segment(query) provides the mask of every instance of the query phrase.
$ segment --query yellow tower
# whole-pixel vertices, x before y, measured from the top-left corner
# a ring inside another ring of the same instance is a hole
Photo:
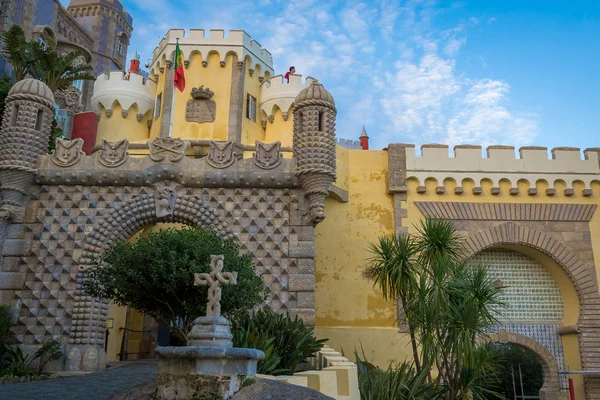
[[[245,32],[237,30],[230,31],[226,38],[224,30],[190,30],[186,36],[184,30],[172,29],[164,37],[154,51],[149,75],[157,84],[154,119],[150,133],[151,138],[159,136],[171,136],[189,140],[207,140],[232,141],[238,143],[254,144],[255,140],[264,140],[264,132],[258,111],[261,83],[270,78],[273,72],[271,54]],[[173,63],[177,39],[184,58],[186,85],[184,91],[173,90]]]
[[[153,116],[154,102],[156,90],[156,84],[152,81],[134,73],[126,74],[120,71],[115,71],[108,74],[102,74],[95,80],[94,91],[91,101],[92,108],[98,119],[98,131],[96,139],[96,145],[101,144],[103,139],[114,141],[126,139],[131,143],[145,143],[148,139]]]

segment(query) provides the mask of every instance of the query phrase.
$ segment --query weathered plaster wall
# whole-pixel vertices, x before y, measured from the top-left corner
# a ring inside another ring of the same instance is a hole
[[[155,105],[153,109],[151,116],[150,139],[160,136],[160,131],[162,123],[163,116],[162,107],[162,102],[164,102],[164,98],[165,96],[164,92],[165,82],[166,74],[165,76],[166,68],[165,72],[161,72],[154,75],[150,75],[150,78],[154,80],[156,85],[156,94],[154,97],[154,102],[156,106],[156,99],[160,94],[162,99],[161,104],[161,110],[159,115],[155,118]]]
[[[278,108],[277,108],[273,115],[272,122],[266,121],[265,140],[266,142],[281,141],[282,146],[290,147],[292,146],[293,130],[293,117],[288,117],[287,121],[283,119],[282,111]],[[286,155],[291,157],[291,154]]]
[[[331,347],[344,349],[345,355],[352,358],[354,349],[360,350],[362,344],[367,355],[379,366],[386,367],[392,360],[403,360],[409,353],[407,340],[399,334],[396,322],[396,304],[383,300],[379,291],[373,288],[372,284],[361,276],[369,256],[368,243],[376,241],[379,236],[392,234],[394,230],[392,197],[387,194],[387,151],[360,151],[344,149],[338,146],[338,177],[344,177],[347,170],[348,180],[343,178],[338,182],[342,187],[346,186],[349,193],[349,203],[342,203],[330,197],[326,201],[327,218],[315,230],[316,253],[315,264],[316,287],[315,304],[317,319],[317,336],[329,338]]]

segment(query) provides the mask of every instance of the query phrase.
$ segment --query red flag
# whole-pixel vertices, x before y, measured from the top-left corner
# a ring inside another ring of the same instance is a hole
[[[176,45],[176,50],[174,70],[174,86],[182,93],[185,88],[184,62],[183,56],[180,50],[178,41]]]

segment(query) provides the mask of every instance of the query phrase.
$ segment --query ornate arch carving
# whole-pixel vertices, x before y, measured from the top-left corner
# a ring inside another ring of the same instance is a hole
[[[108,314],[108,303],[104,300],[98,300],[85,295],[83,291],[83,285],[88,276],[88,271],[95,267],[93,260],[101,255],[104,251],[117,242],[128,239],[142,228],[151,224],[170,222],[196,226],[216,231],[222,236],[230,239],[234,238],[232,229],[221,215],[206,202],[204,202],[197,196],[179,193],[174,189],[166,187],[157,187],[154,193],[137,195],[130,200],[121,204],[116,204],[113,209],[101,219],[87,236],[83,251],[79,261],[76,291],[73,312],[73,321],[69,344],[85,344],[100,345],[104,343],[105,322]]]
[[[580,304],[582,305],[581,310],[584,310],[585,298],[582,287],[589,286],[590,279],[596,280],[595,276],[590,276],[589,271],[585,263],[582,262],[576,254],[558,240],[543,232],[532,229],[511,222],[507,222],[488,229],[483,230],[469,236],[466,240],[466,248],[469,258],[480,252],[498,245],[508,244],[509,245],[519,245],[533,248],[547,255],[557,262],[564,270],[570,278],[577,292]]]

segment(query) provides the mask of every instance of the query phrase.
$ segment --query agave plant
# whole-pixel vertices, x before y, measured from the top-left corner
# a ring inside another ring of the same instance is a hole
[[[55,360],[61,357],[62,353],[59,342],[54,339],[43,344],[33,355],[25,354],[19,345],[5,345],[6,351],[3,356],[0,371],[0,376],[17,376],[15,377],[40,375],[45,367],[50,361]]]
[[[432,400],[443,399],[444,390],[437,387],[431,382],[427,382],[427,371],[423,370],[418,374],[412,364],[405,362],[397,364],[390,364],[386,371],[375,367],[366,361],[366,357],[361,345],[362,353],[362,357],[355,349],[354,353],[358,368],[358,372],[359,388],[361,396],[361,400],[386,400],[390,399],[403,400]]]
[[[269,310],[259,310],[251,314],[236,315],[232,320],[233,343],[237,347],[249,347],[259,349],[272,354],[259,362],[259,372],[276,375],[285,374],[292,374],[297,371],[298,366],[321,349],[327,339],[317,340],[311,327],[306,327],[298,317],[292,318],[286,314],[278,314]],[[276,357],[280,359],[275,366],[271,365]],[[269,349],[272,344],[274,349]]]

